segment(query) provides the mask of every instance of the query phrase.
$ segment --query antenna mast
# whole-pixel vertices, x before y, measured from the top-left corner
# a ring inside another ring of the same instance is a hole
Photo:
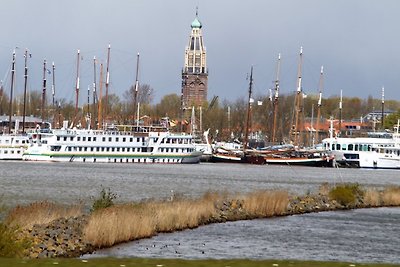
[[[16,53],[14,48],[12,60],[11,78],[11,86],[10,93],[9,110],[9,134],[11,134],[12,117],[13,109],[12,105],[13,103],[13,96],[15,75],[15,71]]]
[[[342,90],[340,90],[340,95],[339,110],[339,136],[341,135],[342,123]]]
[[[79,96],[80,80],[79,74],[80,58],[80,50],[78,50],[77,53],[77,65],[76,88],[75,87],[76,93],[75,110],[74,119],[74,123],[77,119],[78,111]]]
[[[101,63],[100,66],[100,74],[99,91],[99,95],[100,93],[98,104],[98,122],[99,124],[98,129],[102,129],[103,127],[103,120],[102,103],[102,89],[103,81],[102,83],[103,75],[103,63]]]
[[[43,68],[43,82],[42,99],[41,108],[42,124],[45,120],[45,114],[46,96],[46,86],[47,82],[46,77],[46,70],[47,72],[46,65],[46,59],[44,59]]]
[[[55,64],[56,63],[52,62],[52,105],[54,109],[55,103]]]
[[[137,55],[136,73],[135,87],[134,96],[134,100],[133,121],[134,121],[136,116],[135,116],[136,111],[136,107],[138,104],[138,95],[139,83],[138,79],[139,71],[139,52]],[[137,123],[139,123],[138,121]]]
[[[382,100],[381,105],[382,103],[381,118],[381,129],[384,130],[384,102],[385,104],[384,95],[384,87],[382,87]]]
[[[28,55],[28,51],[26,48],[24,56],[25,65],[24,69],[24,89],[23,106],[23,117],[22,128],[22,132],[25,133],[25,126],[26,108],[26,98],[27,90],[28,72],[27,61]]]
[[[279,52],[278,57],[277,68],[275,84],[275,91],[273,103],[274,108],[273,115],[273,125],[272,138],[272,142],[275,143],[276,141],[276,132],[277,120],[278,106],[279,94],[280,80],[279,82],[280,73],[281,55]]]
[[[111,46],[110,43],[108,47],[107,58],[106,75],[106,87],[105,104],[105,110],[104,115],[105,119],[107,118],[108,114],[108,92],[110,76],[109,70],[110,56],[110,52]]]
[[[93,62],[94,77],[93,84],[93,106],[92,111],[93,109],[92,122],[92,127],[93,129],[97,129],[96,120],[96,100],[97,96],[96,87],[96,58],[94,55]]]
[[[321,113],[322,99],[323,81],[324,83],[323,70],[323,66],[321,66],[320,76],[319,85],[319,96],[317,108],[316,128],[316,140],[317,144],[319,141],[320,121]]]

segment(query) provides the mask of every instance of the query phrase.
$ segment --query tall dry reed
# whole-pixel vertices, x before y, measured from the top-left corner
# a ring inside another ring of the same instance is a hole
[[[381,206],[381,199],[380,192],[375,189],[369,188],[366,190],[365,191],[363,199],[365,205],[373,207],[378,207],[380,204]]]
[[[83,213],[83,205],[79,204],[70,206],[65,206],[46,201],[39,202],[35,202],[25,206],[19,205],[12,209],[8,214],[5,220],[6,223],[12,226],[18,226],[24,228],[28,228],[36,224],[47,224],[56,219],[61,218],[67,218],[81,216]]]
[[[287,210],[289,202],[289,197],[288,192],[284,191],[279,191],[261,190],[245,195],[243,198],[244,204],[243,202],[243,207],[246,212],[250,215],[254,217],[258,217],[260,216],[265,217],[284,214]]]
[[[115,205],[111,207],[95,211],[91,216],[84,230],[84,236],[86,240],[96,247],[107,247],[122,242],[151,236],[155,234],[155,225],[154,214],[145,208],[146,205],[140,206],[128,204],[124,204],[122,205]]]
[[[167,202],[152,202],[136,204],[115,205],[109,208],[98,210],[92,214],[84,231],[85,240],[97,247],[104,247],[111,246],[117,243],[146,237],[150,237],[159,232],[168,232],[196,227],[202,224],[216,213],[214,206],[214,198],[210,194],[206,195],[201,198],[196,200],[187,200],[183,199]]]
[[[399,206],[400,204],[400,186],[393,186],[385,189],[382,193],[382,199],[383,205],[388,206]]]

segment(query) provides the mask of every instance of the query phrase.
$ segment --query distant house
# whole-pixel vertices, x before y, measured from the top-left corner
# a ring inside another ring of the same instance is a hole
[[[37,117],[30,116],[26,116],[25,119],[25,130],[27,131],[31,129],[35,129],[38,125],[42,125],[42,119]],[[12,116],[11,119],[11,127],[12,131],[16,130],[16,132],[22,131],[23,126],[22,128],[23,117],[21,116]],[[8,130],[10,126],[9,120],[9,116],[4,115],[0,115],[0,134],[4,133],[8,133]]]

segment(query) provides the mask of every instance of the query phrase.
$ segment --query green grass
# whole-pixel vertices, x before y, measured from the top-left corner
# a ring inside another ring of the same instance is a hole
[[[246,260],[190,260],[168,259],[119,258],[101,258],[84,260],[78,259],[57,259],[35,260],[8,259],[4,258],[0,258],[0,267],[27,266],[27,267],[58,266],[78,267],[82,266],[87,267],[94,266],[99,267],[114,266],[118,267],[141,266],[166,267],[172,266],[175,267],[228,267],[254,267],[258,266],[285,267],[345,267],[362,266],[367,267],[378,266],[385,267],[400,266],[400,265],[388,264],[365,264],[341,262],[328,262],[306,261],[298,261],[264,260],[260,261]]]

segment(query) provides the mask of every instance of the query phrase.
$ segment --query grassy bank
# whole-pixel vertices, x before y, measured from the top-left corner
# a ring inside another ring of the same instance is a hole
[[[323,183],[318,193],[301,196],[291,196],[288,192],[279,190],[262,190],[245,194],[238,194],[215,192],[209,192],[196,199],[192,199],[174,196],[167,200],[155,200],[131,203],[114,204],[115,195],[108,191],[102,190],[99,198],[95,200],[90,213],[84,212],[82,205],[63,206],[45,201],[23,206],[18,206],[8,212],[5,221],[0,224],[5,234],[0,236],[0,256],[22,256],[34,258],[61,257],[76,257],[85,253],[91,252],[98,248],[109,247],[122,242],[150,237],[162,232],[170,232],[197,227],[207,224],[238,220],[270,217],[332,210],[389,206],[400,206],[400,187],[390,187],[382,189],[364,188],[356,184],[342,184],[333,186]],[[7,254],[2,253],[1,244],[7,244]],[[28,249],[20,244],[29,244]]]
[[[89,267],[100,267],[119,266],[123,267],[136,266],[166,267],[170,266],[177,267],[230,267],[278,267],[353,267],[357,266],[370,267],[389,267],[400,266],[400,265],[386,264],[363,263],[331,262],[307,261],[298,261],[264,260],[260,261],[244,260],[190,260],[168,259],[144,259],[140,258],[126,259],[105,258],[84,260],[78,259],[59,259],[31,260],[5,259],[0,258],[0,266],[11,266],[39,267],[46,266],[59,266],[78,267],[82,266]]]

